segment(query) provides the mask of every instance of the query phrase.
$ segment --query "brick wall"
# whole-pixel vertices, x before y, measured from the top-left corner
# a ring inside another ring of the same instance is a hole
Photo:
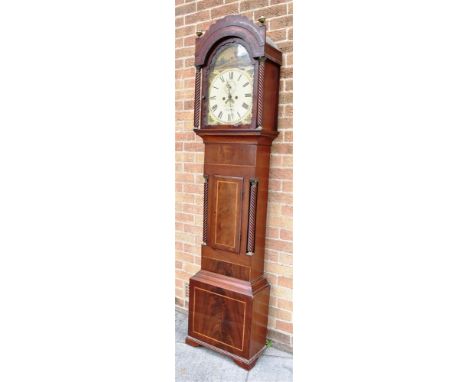
[[[293,172],[292,139],[292,98],[293,33],[292,24],[293,2],[277,0],[197,0],[176,0],[175,15],[176,38],[175,42],[176,130],[176,237],[175,245],[176,255],[176,305],[184,309],[188,309],[188,298],[186,294],[186,286],[190,277],[200,269],[200,245],[202,237],[203,178],[203,141],[193,133],[194,63],[194,43],[197,30],[206,30],[212,22],[229,14],[242,14],[253,20],[257,20],[259,16],[266,16],[267,33],[283,53],[283,64],[281,71],[278,130],[280,134],[273,143],[272,149],[266,238],[265,274],[272,287],[271,294],[268,338],[285,347],[292,347],[292,176]]]

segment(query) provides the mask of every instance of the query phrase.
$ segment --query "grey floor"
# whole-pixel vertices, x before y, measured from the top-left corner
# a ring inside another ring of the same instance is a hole
[[[292,354],[281,351],[272,347],[268,348],[265,352],[259,359],[253,369],[249,371],[244,370],[238,366],[229,358],[213,351],[202,347],[195,348],[184,343],[187,332],[187,315],[176,310],[176,382],[292,382]]]

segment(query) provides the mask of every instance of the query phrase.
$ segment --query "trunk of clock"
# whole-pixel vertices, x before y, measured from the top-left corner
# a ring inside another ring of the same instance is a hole
[[[206,236],[202,249],[201,271],[190,279],[189,332],[187,343],[206,346],[230,356],[244,368],[251,368],[265,347],[268,317],[269,285],[263,274],[264,262],[265,229],[267,202],[270,150],[272,140],[277,136],[277,132],[263,132],[253,130],[233,133],[228,131],[198,130],[197,134],[203,138],[205,145],[205,161],[204,170],[208,188],[204,200],[207,210],[204,220]]]

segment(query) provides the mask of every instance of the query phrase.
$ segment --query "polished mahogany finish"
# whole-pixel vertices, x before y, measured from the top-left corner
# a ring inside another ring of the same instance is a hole
[[[195,88],[194,132],[202,138],[205,145],[204,177],[203,240],[201,247],[201,270],[190,279],[188,344],[195,346],[204,346],[229,356],[239,365],[247,370],[251,369],[265,348],[267,329],[270,286],[263,274],[270,152],[272,142],[277,135],[277,115],[281,53],[267,40],[265,26],[257,26],[244,16],[228,16],[213,24],[205,34],[196,40],[195,64],[197,68]],[[248,52],[254,68],[252,116],[250,124],[238,125],[208,125],[206,119],[207,93],[207,81],[213,60],[220,48],[231,43],[242,44]]]

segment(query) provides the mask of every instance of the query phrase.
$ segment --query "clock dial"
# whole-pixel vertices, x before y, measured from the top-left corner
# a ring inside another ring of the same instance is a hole
[[[210,70],[208,74],[208,84],[206,108],[206,123],[209,125],[250,125],[252,117],[254,67],[251,60],[248,52],[244,46],[238,43],[230,43],[220,49],[210,66]]]
[[[208,108],[210,117],[220,124],[240,124],[250,116],[252,111],[252,94],[253,84],[252,78],[248,71],[236,68],[228,68],[217,74],[211,82],[209,90]]]

